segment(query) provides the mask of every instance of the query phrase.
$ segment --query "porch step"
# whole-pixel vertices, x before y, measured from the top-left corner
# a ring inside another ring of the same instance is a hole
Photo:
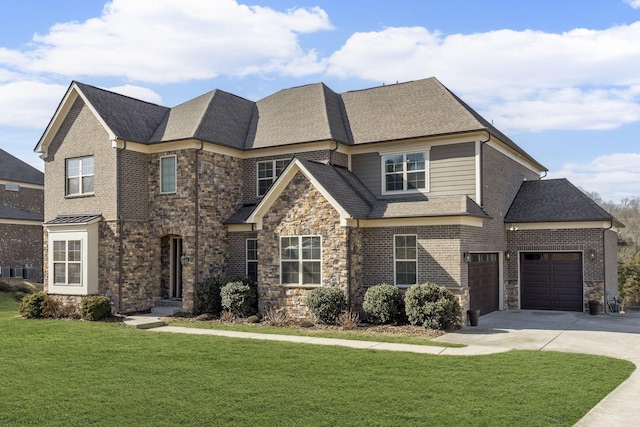
[[[151,314],[157,317],[161,317],[170,316],[174,314],[179,312],[181,308],[181,301],[179,305],[157,305],[151,309]]]
[[[150,329],[167,325],[164,322],[160,320],[159,316],[152,314],[142,314],[140,315],[127,316],[124,321],[124,324],[128,326],[134,327],[138,329]]]

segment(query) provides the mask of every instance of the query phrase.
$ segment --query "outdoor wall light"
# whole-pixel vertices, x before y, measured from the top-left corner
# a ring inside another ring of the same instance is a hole
[[[463,258],[464,262],[470,262],[470,260],[469,253],[467,252],[463,252]]]
[[[512,231],[517,231],[519,228],[514,224],[513,224],[509,227],[509,231],[514,232]]]
[[[588,254],[589,258],[591,261],[595,261],[596,259],[596,251],[593,249],[589,249]]]
[[[181,263],[182,265],[186,265],[189,261],[190,259],[191,258],[184,253],[183,253],[180,258]]]
[[[511,252],[507,250],[508,251],[505,251],[504,255],[506,260],[509,261],[511,258]]]

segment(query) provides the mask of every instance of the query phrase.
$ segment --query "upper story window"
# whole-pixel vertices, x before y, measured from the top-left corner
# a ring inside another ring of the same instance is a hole
[[[160,187],[161,193],[175,193],[177,186],[177,162],[176,155],[172,155],[170,156],[165,156],[160,158]]]
[[[93,194],[94,190],[94,160],[93,156],[87,156],[87,157],[68,159],[66,165],[67,195],[74,195]]]
[[[18,191],[20,190],[20,186],[18,184],[10,183],[6,183],[5,186],[5,190],[8,191]]]
[[[383,156],[383,171],[384,175],[383,186],[383,193],[427,191],[428,163],[428,159],[427,152],[417,152],[415,153],[395,154]]]
[[[275,180],[282,172],[286,167],[290,160],[291,159],[277,159],[279,160],[257,161],[257,196],[263,196]]]

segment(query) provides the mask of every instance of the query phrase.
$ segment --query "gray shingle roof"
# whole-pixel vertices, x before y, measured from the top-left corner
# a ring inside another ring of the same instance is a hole
[[[215,90],[210,92],[171,109],[156,130],[150,140],[151,143],[183,139],[194,138],[240,149],[244,149],[245,138],[256,106],[253,102],[219,90]]]
[[[137,142],[148,142],[170,109],[165,107],[139,100],[78,82],[74,82],[104,121],[117,137],[125,140]]]
[[[40,185],[44,185],[44,174],[40,171],[1,149],[0,150],[0,179],[9,181],[13,181]]]
[[[619,226],[623,225],[585,194],[566,179],[551,179],[547,180],[536,180],[523,182],[509,210],[505,216],[504,221],[508,223],[554,222],[599,221],[612,221]]]
[[[443,85],[435,77],[420,80],[337,94],[325,85],[320,83],[285,89],[255,102],[218,90],[210,92],[170,109],[131,98],[81,83],[75,83],[108,126],[119,138],[147,144],[191,138],[245,150],[307,142],[331,140],[350,145],[470,132],[485,131],[495,136],[541,169],[546,170],[509,138],[493,126]]]
[[[427,217],[458,216],[471,216],[481,218],[490,218],[479,206],[465,195],[459,195],[457,196],[440,197],[408,200],[379,200],[373,207],[368,216],[369,219],[390,218]]]
[[[326,140],[335,140],[345,143],[350,143],[342,116],[341,98],[336,93],[321,83],[317,83],[288,89],[284,89],[257,102],[257,113],[254,117],[251,128],[247,136],[246,148],[248,149]]]
[[[84,224],[98,220],[102,218],[102,214],[71,214],[69,215],[59,215],[55,218],[45,223],[47,225],[54,225],[77,224]]]
[[[0,218],[5,219],[21,220],[32,221],[43,221],[43,217],[44,216],[24,211],[13,207],[8,206],[4,204],[0,204]]]

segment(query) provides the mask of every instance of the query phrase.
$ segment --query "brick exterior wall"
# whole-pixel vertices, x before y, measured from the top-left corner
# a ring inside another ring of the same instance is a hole
[[[112,148],[105,130],[82,100],[78,98],[73,105],[49,147],[45,163],[45,222],[54,219],[58,214],[81,213],[101,213],[106,220],[117,220],[117,161],[116,150]],[[66,197],[66,159],[93,155],[94,159],[94,196]]]
[[[571,251],[583,253],[583,297],[586,311],[589,299],[595,299],[601,302],[601,307],[604,302],[605,290],[605,266],[603,236],[603,229],[592,229],[522,230],[508,232],[507,237],[508,250],[513,254],[511,260],[505,263],[507,267],[507,287],[508,291],[505,295],[505,303],[509,309],[519,309],[519,299],[519,252],[540,252]],[[596,260],[590,260],[588,254],[590,249],[594,249],[596,253]]]
[[[246,240],[250,238],[257,238],[257,232],[231,232],[229,235],[229,261],[227,274],[232,275],[246,275]],[[258,248],[258,253],[260,252],[260,248]]]
[[[263,313],[268,307],[283,308],[293,317],[308,317],[309,313],[306,304],[306,298],[309,292],[317,286],[280,285],[280,260],[279,237],[284,236],[321,235],[322,253],[322,286],[337,287],[343,290],[346,297],[349,288],[347,258],[348,228],[340,226],[339,214],[302,174],[298,173],[272,206],[270,211],[263,217],[263,228],[258,234],[258,256],[260,264],[258,273],[259,305]]]

